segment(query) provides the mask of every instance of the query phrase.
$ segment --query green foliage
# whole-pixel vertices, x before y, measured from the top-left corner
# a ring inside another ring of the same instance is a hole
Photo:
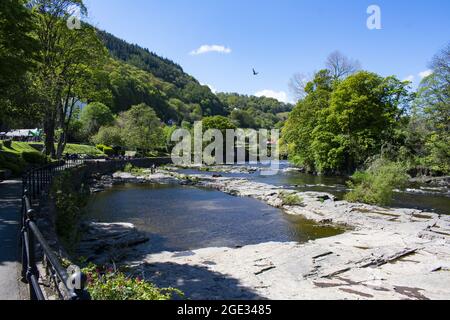
[[[132,173],[134,167],[133,166],[131,163],[127,163],[124,168],[124,172],[131,173]]]
[[[114,122],[114,118],[113,114],[109,108],[105,105],[96,101],[95,103],[91,103],[84,107],[81,113],[80,120],[82,124],[82,128],[86,135],[90,137],[98,132],[101,127],[106,126],[112,125]]]
[[[279,195],[282,201],[283,207],[284,205],[289,206],[298,206],[303,205],[303,198],[301,198],[298,194],[294,193],[283,192]]]
[[[108,156],[113,156],[115,154],[115,150],[111,147],[109,147],[105,146],[103,149],[103,153],[107,155]]]
[[[3,145],[6,149],[7,148],[11,149],[12,147],[12,140],[5,140],[3,141]]]
[[[309,82],[306,89],[307,95],[305,99],[299,101],[290,114],[282,133],[284,143],[287,147],[290,160],[295,164],[303,167],[309,171],[316,171],[315,154],[312,144],[314,140],[313,131],[317,127],[321,111],[326,109],[329,105],[329,102],[333,87],[332,77],[328,71],[322,70],[316,74],[313,80]]]
[[[9,92],[6,90],[9,89],[17,83],[17,79],[23,77],[28,70],[33,66],[33,60],[37,46],[37,42],[30,34],[33,29],[34,25],[31,13],[24,7],[25,1],[21,0],[1,0],[0,5],[0,89],[2,97]]]
[[[108,156],[112,156],[116,154],[116,150],[113,148],[102,144],[98,144],[97,146],[96,144],[96,148],[102,152],[104,154]]]
[[[124,139],[125,146],[134,150],[142,150],[146,152],[152,151],[164,145],[164,135],[161,126],[161,122],[152,108],[144,104],[139,104],[141,105],[134,106],[128,111],[120,115],[118,122],[122,129],[122,135]]]
[[[84,212],[83,209],[86,206],[89,193],[89,188],[87,185],[74,183],[76,181],[75,172],[68,170],[66,170],[54,178],[51,190],[51,196],[55,202],[56,216],[55,223],[57,235],[62,242],[65,248],[69,250],[73,250],[79,238],[79,226],[81,218]]]
[[[103,149],[107,146],[102,144],[98,144],[97,143],[96,148],[102,152],[103,152]]]
[[[226,105],[232,121],[240,128],[252,128],[256,129],[261,128],[265,128],[270,129],[275,127],[282,119],[281,115],[292,110],[293,106],[290,104],[282,103],[277,100],[272,98],[241,95],[234,93],[218,93],[217,95],[221,102]]]
[[[22,173],[25,169],[27,164],[26,163],[20,155],[20,154],[2,151],[0,151],[0,168],[4,169],[8,169],[12,171],[14,175],[18,175]]]
[[[140,175],[144,174],[145,169],[143,168],[136,167],[131,164],[132,163],[127,163],[125,167],[124,168],[124,172],[126,172],[135,175]]]
[[[353,190],[348,193],[345,197],[346,200],[352,202],[359,202],[377,205],[389,205],[392,201],[394,189],[400,189],[405,186],[409,178],[406,172],[407,168],[403,163],[394,162],[381,158],[374,161],[366,171],[357,171],[352,177],[352,181],[349,182],[349,187]]]
[[[149,282],[133,277],[128,276],[122,272],[111,269],[100,268],[92,264],[91,264],[81,270],[88,276],[88,282],[87,289],[93,300],[108,300],[112,301],[131,300],[170,300],[175,295],[183,298],[183,294],[180,290],[172,288],[165,288],[161,289]]]
[[[115,60],[111,62],[108,68],[110,77],[110,88],[113,94],[114,112],[127,111],[131,106],[143,103],[152,106],[159,117],[166,122],[173,120],[179,124],[184,120],[191,122],[205,116],[226,114],[225,106],[211,91],[209,87],[200,85],[197,80],[185,73],[181,67],[170,60],[162,58],[136,45],[132,45],[105,32],[99,31],[99,35]]]
[[[74,144],[67,144],[64,152],[67,154],[90,155],[88,156],[100,156],[104,154],[101,152],[93,146],[88,145]]]
[[[21,142],[10,141],[10,143],[4,144],[2,149],[0,151],[0,168],[7,169],[11,170],[15,175],[19,175],[30,165],[41,165],[47,163],[47,158],[41,154],[27,143]]]
[[[123,146],[125,143],[122,135],[122,131],[120,127],[116,126],[110,126],[108,127],[101,127],[99,131],[96,135],[91,138],[91,141],[97,144],[103,145],[118,146]],[[102,151],[103,149],[98,148]]]
[[[403,105],[407,102],[408,96],[405,84],[392,77],[384,78],[372,73],[362,71],[354,74],[343,80],[335,80],[328,71],[324,70],[316,74],[315,79],[309,83],[306,88],[307,97],[299,102],[290,116],[283,131],[283,139],[287,143],[290,156],[293,161],[311,171],[326,173],[350,173],[365,163],[366,159],[380,153],[384,145],[396,144],[394,130],[398,127]]]
[[[203,131],[206,131],[212,129],[216,129],[221,131],[224,132],[228,129],[236,129],[236,125],[231,122],[231,120],[226,117],[222,116],[213,116],[211,117],[207,117],[203,118],[202,123],[203,121]]]
[[[23,152],[22,155],[21,153],[23,160],[30,164],[39,165],[44,165],[48,163],[48,158],[44,155],[41,153],[35,151],[33,152]]]
[[[409,158],[414,164],[424,166],[430,169],[435,174],[450,174],[450,43],[441,52],[434,57],[431,65],[433,73],[422,81],[416,97],[411,123],[414,124],[409,127],[407,149]]]

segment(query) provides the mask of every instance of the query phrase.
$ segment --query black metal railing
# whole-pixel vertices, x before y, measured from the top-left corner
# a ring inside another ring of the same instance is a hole
[[[62,300],[85,300],[89,299],[89,295],[84,288],[86,277],[76,268],[70,276],[42,234],[37,225],[35,219],[36,212],[34,208],[38,206],[43,195],[47,194],[51,185],[52,181],[56,174],[65,170],[76,167],[84,163],[81,159],[55,162],[44,167],[32,170],[25,174],[23,178],[22,219],[21,244],[22,250],[22,277],[24,282],[28,284],[31,300],[46,300],[46,296],[42,289],[43,285],[48,287]],[[38,266],[38,262],[42,262],[42,268],[46,274],[45,278],[41,277]]]

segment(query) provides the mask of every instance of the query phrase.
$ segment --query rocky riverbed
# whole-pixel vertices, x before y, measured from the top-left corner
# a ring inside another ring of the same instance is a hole
[[[376,299],[450,299],[450,217],[409,209],[387,208],[337,201],[330,194],[314,192],[301,192],[247,180],[205,175],[185,175],[169,170],[158,170],[153,174],[147,172],[137,175],[117,173],[112,176],[97,177],[92,185],[96,192],[118,183],[176,183],[216,189],[235,196],[255,198],[293,215],[301,215],[322,224],[336,224],[349,229],[344,234],[303,244],[293,243],[265,243],[237,248],[207,248],[186,252],[170,252],[148,255],[136,261],[127,261],[134,271],[160,286],[174,286],[184,291],[188,298],[201,299]],[[287,205],[286,196],[300,200],[296,205]]]

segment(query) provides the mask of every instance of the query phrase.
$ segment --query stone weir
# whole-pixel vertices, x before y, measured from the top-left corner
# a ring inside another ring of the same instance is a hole
[[[173,183],[210,188],[235,196],[255,198],[280,209],[291,215],[300,215],[320,223],[344,226],[349,231],[337,236],[311,241],[305,244],[291,243],[265,243],[237,248],[206,248],[188,252],[166,252],[148,255],[137,261],[127,261],[134,271],[160,286],[174,286],[184,291],[189,299],[231,299],[254,298],[289,299],[450,299],[450,217],[412,209],[388,208],[338,201],[330,194],[314,192],[301,192],[248,180],[202,175],[185,175],[169,170],[159,170],[153,174],[149,172],[138,176],[119,172],[110,177],[104,177],[109,183]],[[302,202],[296,205],[285,205],[286,195],[295,195]]]

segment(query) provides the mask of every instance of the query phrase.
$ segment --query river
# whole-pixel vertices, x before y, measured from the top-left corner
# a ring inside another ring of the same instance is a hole
[[[235,173],[213,172],[215,171],[206,172],[190,169],[178,170],[182,173],[189,174],[196,174],[200,173],[210,175],[219,174],[225,177],[245,178],[273,185],[296,189],[300,191],[314,191],[331,193],[340,200],[344,198],[345,193],[349,191],[347,184],[348,178],[340,176],[320,176],[302,173],[295,171],[285,171],[284,169],[292,167],[287,161],[281,161],[280,166],[280,171],[274,175],[266,175],[260,174],[267,168],[263,166],[254,166],[264,170],[251,173]],[[429,186],[417,184],[412,184],[404,191],[396,191],[391,205],[393,207],[417,209],[446,215],[450,215],[450,190],[446,188],[430,188]]]
[[[145,252],[154,253],[165,251],[185,251],[208,247],[237,247],[268,242],[293,242],[304,243],[311,240],[340,234],[344,231],[334,227],[320,225],[297,216],[286,215],[283,211],[251,198],[239,198],[214,190],[187,186],[150,184],[146,185],[127,184],[117,186],[100,193],[91,196],[86,211],[88,220],[104,222],[129,222],[148,235],[151,240],[142,247]],[[229,177],[244,178],[279,186],[283,186],[305,191],[315,191],[328,192],[341,199],[347,190],[345,177],[335,177],[315,176],[293,171],[281,171],[275,175],[264,175],[259,171],[253,173],[243,172],[235,173],[207,172],[190,169],[182,169],[178,171],[188,174],[200,173],[209,175],[218,174]],[[395,193],[394,206],[423,209],[443,214],[450,214],[450,199],[447,194],[416,194],[404,192]],[[283,163],[282,170],[289,165]]]

